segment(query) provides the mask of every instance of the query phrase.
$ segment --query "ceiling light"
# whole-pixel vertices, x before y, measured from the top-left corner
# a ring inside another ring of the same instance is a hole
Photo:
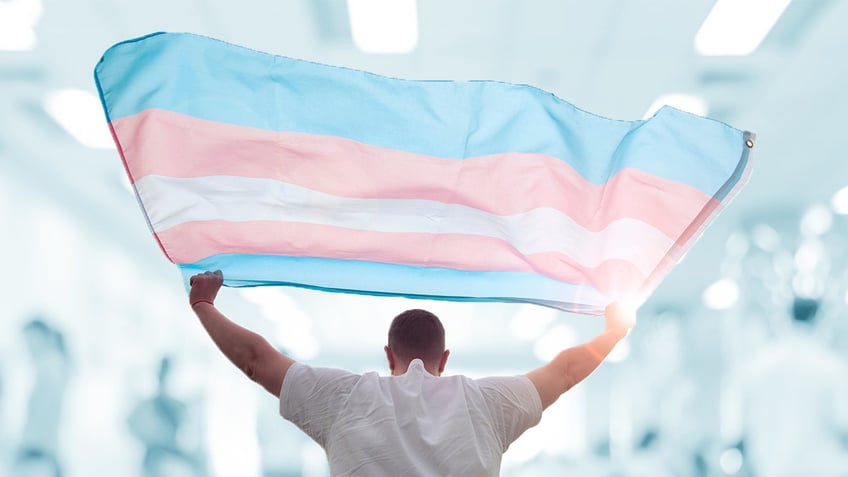
[[[55,120],[75,139],[81,144],[88,147],[109,149],[114,148],[114,144],[99,99],[91,93],[76,89],[64,89],[51,94],[45,99],[45,108],[50,115]]]
[[[366,53],[392,53],[396,54],[409,53],[416,48],[418,40],[418,31],[417,8],[416,0],[347,0],[348,11],[353,41],[357,48]]]
[[[790,3],[790,0],[718,0],[713,7],[695,37],[694,44],[695,49],[699,54],[707,56],[738,56],[747,55],[755,51]]]
[[[11,51],[30,51],[36,46],[36,35],[34,29],[40,19],[43,11],[43,7],[40,0],[13,0],[11,1],[0,1],[0,50]]]
[[[8,24],[8,18],[3,18],[0,12],[0,50],[9,51],[29,51],[35,48],[36,44],[36,37],[35,32],[31,27],[20,25]],[[2,2],[0,2],[0,7],[2,7]]]
[[[735,280],[727,278],[716,281],[703,292],[702,299],[704,305],[711,309],[718,310],[725,310],[731,308],[737,303],[739,296],[739,289]]]
[[[652,116],[662,107],[666,105],[700,116],[705,116],[708,110],[706,102],[702,98],[693,95],[676,93],[661,96],[652,103],[642,119],[646,119]]]
[[[834,212],[841,215],[848,215],[848,186],[841,189],[834,194],[831,200],[831,205]]]

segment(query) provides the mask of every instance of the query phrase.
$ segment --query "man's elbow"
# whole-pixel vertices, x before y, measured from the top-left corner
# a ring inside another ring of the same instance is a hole
[[[252,348],[247,348],[242,354],[239,359],[238,366],[241,371],[249,378],[255,382],[257,378],[257,371],[259,364],[259,357],[257,352]]]

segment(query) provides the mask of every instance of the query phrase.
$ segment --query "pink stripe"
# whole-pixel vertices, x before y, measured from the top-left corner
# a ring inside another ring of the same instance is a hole
[[[183,178],[219,175],[274,179],[341,197],[366,198],[424,199],[469,206],[495,214],[508,215],[545,207],[560,210],[588,230],[599,231],[616,219],[630,217],[652,225],[672,239],[677,239],[711,198],[695,188],[632,169],[623,170],[609,180],[606,186],[589,183],[564,161],[542,154],[506,153],[460,160],[447,159],[372,146],[339,137],[290,132],[277,132],[213,122],[163,110],[153,109],[112,122],[130,177],[134,181],[151,174]]]
[[[689,250],[693,242],[702,234],[706,227],[722,208],[722,204],[716,200],[711,200],[680,236],[672,247],[662,259],[659,264],[650,275],[645,282],[642,290],[650,291],[657,287],[661,281],[667,274],[682,258],[685,252]],[[744,185],[744,180],[739,182]]]
[[[562,281],[577,283],[590,283],[602,292],[619,292],[636,290],[644,284],[646,277],[627,261],[609,260],[594,268],[583,267],[561,253],[548,252],[523,256],[505,241],[487,237],[454,234],[388,233],[357,230],[331,226],[289,222],[265,221],[235,222],[216,220],[180,224],[158,234],[158,238],[175,263],[192,263],[217,253],[269,254],[273,255],[304,256],[450,268],[471,271],[510,271],[539,273]]]

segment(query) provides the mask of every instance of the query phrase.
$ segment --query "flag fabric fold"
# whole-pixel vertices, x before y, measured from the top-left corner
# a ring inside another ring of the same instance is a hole
[[[95,68],[95,79],[113,136],[151,231],[167,257],[181,269],[184,279],[203,270],[222,269],[228,286],[289,285],[344,292],[460,300],[528,302],[580,313],[599,314],[611,300],[646,298],[748,178],[753,134],[665,106],[648,120],[622,121],[595,116],[535,87],[488,81],[411,81],[272,55],[192,34],[158,33],[113,45]]]

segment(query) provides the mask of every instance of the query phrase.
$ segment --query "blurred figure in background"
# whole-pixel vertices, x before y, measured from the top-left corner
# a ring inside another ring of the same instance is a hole
[[[64,398],[69,376],[70,360],[63,334],[54,328],[41,318],[34,318],[25,324],[22,331],[27,349],[34,371],[34,380],[27,406],[27,412],[17,454],[14,459],[12,475],[19,477],[58,477],[63,475],[58,447]]]
[[[172,371],[172,359],[167,355],[160,360],[157,378],[157,388],[154,395],[141,401],[129,415],[128,424],[130,433],[144,445],[145,451],[142,467],[144,477],[193,477],[203,475],[202,469],[195,457],[180,446],[179,435],[186,421],[188,412],[187,405],[171,394],[169,383]]]
[[[728,424],[735,424],[725,431],[725,442],[741,444],[747,466],[754,477],[848,477],[848,365],[814,333],[819,306],[818,300],[795,298],[791,312],[793,326],[788,334],[763,347],[730,381],[728,396],[728,411],[732,413]]]
[[[58,477],[63,475],[60,464],[53,455],[48,454],[41,450],[33,449],[26,449],[17,456],[12,475],[16,477]]]

